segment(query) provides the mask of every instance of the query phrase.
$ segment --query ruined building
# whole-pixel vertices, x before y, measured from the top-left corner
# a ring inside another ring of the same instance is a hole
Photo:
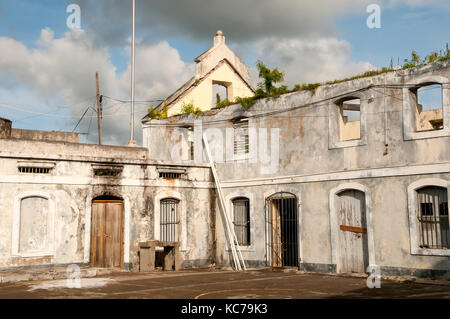
[[[450,189],[450,98],[449,94],[450,62],[444,61],[421,66],[285,94],[277,98],[258,99],[250,108],[238,104],[218,109],[211,106],[212,94],[205,94],[205,104],[195,103],[206,111],[200,116],[181,114],[163,119],[143,118],[143,147],[122,147],[79,144],[74,135],[61,133],[19,132],[11,128],[11,122],[0,119],[0,268],[78,264],[139,270],[139,243],[152,239],[179,242],[184,267],[199,265],[231,265],[231,258],[211,169],[204,152],[203,134],[211,148],[229,217],[232,221],[241,252],[248,267],[294,267],[308,271],[342,273],[364,273],[369,265],[379,265],[382,275],[450,276],[450,239],[448,209]],[[233,89],[246,87],[248,82],[247,70],[224,45],[218,32],[215,47],[200,57],[195,81],[168,100],[169,110],[178,113],[181,100],[205,84],[211,92],[211,84],[230,82]],[[441,103],[432,107],[420,98],[426,89],[439,93]],[[213,77],[222,68],[235,77],[229,80]],[[252,95],[249,86],[245,94]]]

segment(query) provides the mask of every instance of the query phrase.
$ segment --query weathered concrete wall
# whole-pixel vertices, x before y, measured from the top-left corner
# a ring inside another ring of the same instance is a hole
[[[186,172],[185,176],[178,180],[167,180],[159,177],[158,167],[176,167],[171,163],[148,161],[146,149],[75,144],[58,142],[42,142],[11,139],[1,141],[0,192],[0,269],[5,268],[49,265],[88,264],[90,260],[91,212],[92,199],[106,195],[121,198],[124,202],[123,243],[124,265],[138,271],[139,264],[138,249],[139,242],[154,239],[154,219],[155,207],[159,205],[159,200],[155,200],[156,194],[167,193],[165,197],[179,197],[184,208],[187,232],[184,242],[185,249],[182,254],[185,266],[209,264],[213,257],[211,245],[214,223],[210,221],[214,216],[210,206],[212,193],[209,168],[204,165],[186,165],[182,167]],[[21,204],[27,202],[28,198],[35,198],[39,201],[48,202],[46,213],[50,218],[25,225],[26,229],[20,230],[20,214],[25,212]],[[26,161],[51,163],[55,165],[48,174],[34,174],[20,173],[18,170],[19,160],[22,166]],[[92,167],[104,164],[119,164],[124,167],[122,172],[118,177],[96,176]],[[17,242],[17,238],[27,244],[33,244],[34,233],[39,235],[38,239],[45,237],[45,243],[33,250]],[[33,233],[33,225],[41,227]]]
[[[72,143],[79,143],[78,133],[67,132],[53,131],[30,130],[22,129],[11,129],[11,138],[28,140],[47,141],[65,142]]]
[[[449,111],[450,97],[447,90],[443,89],[444,129],[429,132],[425,135],[417,135],[407,115],[415,111],[406,109],[410,102],[411,87],[430,82],[447,83],[450,78],[450,62],[441,62],[418,68],[387,73],[382,75],[319,87],[315,92],[297,92],[258,101],[251,108],[245,109],[238,105],[204,113],[202,117],[184,116],[144,122],[144,140],[152,158],[163,160],[169,160],[184,152],[179,150],[185,143],[184,130],[175,126],[195,125],[194,135],[199,136],[209,128],[214,129],[207,133],[210,146],[214,151],[217,167],[227,201],[238,195],[252,198],[255,247],[242,252],[250,264],[261,265],[267,260],[264,208],[265,199],[276,192],[290,192],[297,196],[299,202],[302,261],[308,269],[331,271],[336,269],[336,260],[333,260],[332,229],[330,222],[330,194],[335,187],[344,184],[361,185],[368,195],[372,206],[370,212],[373,219],[373,250],[370,257],[381,267],[384,273],[397,274],[415,273],[430,274],[429,270],[450,270],[450,254],[429,252],[427,256],[412,253],[408,203],[408,187],[414,182],[432,178],[441,180],[444,186],[450,184],[450,148]],[[337,122],[338,102],[345,96],[361,99],[360,139],[340,142]],[[233,158],[233,148],[226,144],[227,129],[232,128],[232,120],[242,117],[249,117],[249,153],[246,159]],[[225,263],[229,259],[220,218],[217,220],[217,261]],[[268,169],[263,162],[275,159],[260,155],[260,148],[267,154],[278,147],[279,153],[275,160],[275,169]],[[279,132],[279,139],[265,143],[259,134],[261,128],[269,137],[274,130]],[[202,161],[201,140],[196,144],[197,160]],[[257,133],[252,137],[252,130]]]

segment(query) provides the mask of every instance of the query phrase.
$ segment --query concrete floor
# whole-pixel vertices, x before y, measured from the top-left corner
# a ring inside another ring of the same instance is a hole
[[[52,299],[67,298],[110,298],[193,299],[259,299],[346,298],[443,298],[450,299],[450,283],[399,281],[381,279],[381,288],[368,289],[366,285],[366,278],[360,277],[348,277],[332,275],[312,274],[297,272],[275,272],[264,270],[251,270],[241,273],[229,271],[185,270],[178,272],[126,273],[117,273],[101,277],[81,279],[81,288],[67,288],[67,280],[40,281],[0,284],[0,299],[19,298],[31,299],[40,298]]]

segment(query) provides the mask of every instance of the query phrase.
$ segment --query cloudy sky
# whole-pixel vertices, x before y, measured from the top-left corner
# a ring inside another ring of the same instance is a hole
[[[252,83],[258,82],[255,66],[258,59],[285,72],[286,84],[317,82],[340,78],[389,65],[391,59],[402,62],[415,49],[422,57],[435,50],[443,49],[449,40],[450,18],[450,2],[446,0],[314,0],[137,0],[136,91],[136,137],[141,142],[140,120],[145,114],[149,104],[156,105],[192,76],[194,72],[193,59],[211,46],[216,30],[223,30],[228,45],[252,68]],[[81,142],[95,143],[97,138],[95,112],[95,72],[99,71],[101,92],[104,96],[104,141],[109,144],[124,145],[129,138],[130,72],[131,0],[0,0],[0,117],[12,119],[15,128],[74,131],[82,133]],[[66,22],[70,14],[66,12],[67,6],[73,3],[81,7],[81,29],[69,29]],[[381,28],[367,28],[367,5],[377,3],[381,9]],[[77,123],[85,111],[85,116],[76,128]]]

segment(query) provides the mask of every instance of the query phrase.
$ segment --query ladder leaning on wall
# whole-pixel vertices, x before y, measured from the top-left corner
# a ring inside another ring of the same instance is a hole
[[[205,134],[203,134],[203,141],[208,161],[209,161],[213,175],[219,199],[219,203],[222,214],[224,218],[225,226],[226,237],[229,245],[231,249],[233,260],[235,266],[235,270],[241,271],[246,269],[245,263],[241,253],[235,232],[225,205],[224,197],[222,191],[218,177],[214,161],[211,155],[207,138]]]

